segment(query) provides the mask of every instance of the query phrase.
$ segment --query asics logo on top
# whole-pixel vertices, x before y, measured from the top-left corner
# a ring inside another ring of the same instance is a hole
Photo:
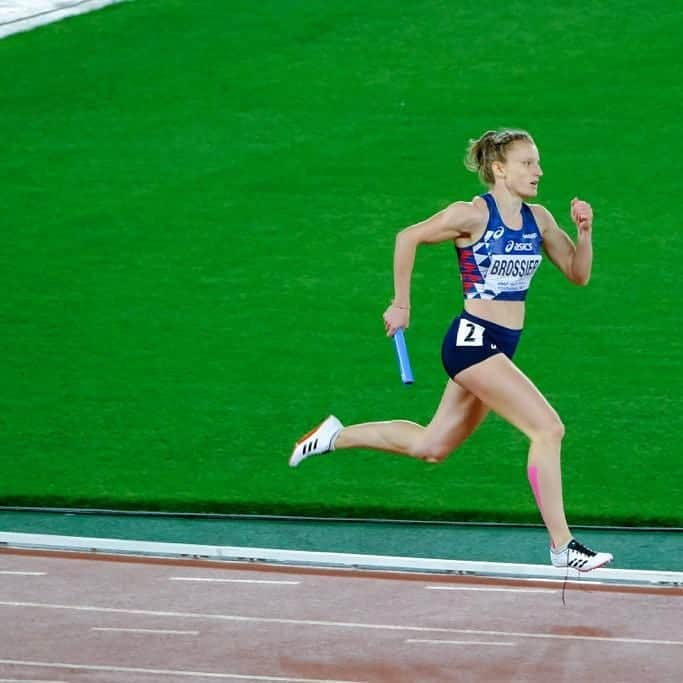
[[[503,235],[505,231],[505,227],[501,226],[493,233],[493,239],[495,240],[500,239]]]
[[[538,235],[537,234],[536,232],[532,233],[524,233],[523,236],[524,239],[536,239]]]
[[[507,254],[513,251],[517,252],[522,251],[534,251],[534,243],[516,242],[513,240],[509,240],[506,244],[504,249]]]

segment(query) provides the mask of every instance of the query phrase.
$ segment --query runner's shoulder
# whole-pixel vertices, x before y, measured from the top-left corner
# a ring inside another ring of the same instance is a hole
[[[476,197],[471,201],[456,201],[449,205],[446,210],[448,214],[449,222],[464,232],[468,233],[479,232],[485,227],[488,219],[488,209],[484,200],[480,197]]]
[[[531,211],[542,234],[546,232],[546,230],[553,228],[557,225],[555,220],[550,211],[540,204],[528,204]]]

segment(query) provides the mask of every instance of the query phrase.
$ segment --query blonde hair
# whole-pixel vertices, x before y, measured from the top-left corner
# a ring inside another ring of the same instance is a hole
[[[490,186],[495,184],[495,179],[492,169],[492,163],[496,161],[505,162],[508,148],[514,142],[520,140],[535,144],[530,134],[524,130],[514,129],[502,129],[498,131],[492,130],[486,132],[478,139],[470,139],[465,160],[465,165],[468,170],[477,172],[481,181],[485,184]]]

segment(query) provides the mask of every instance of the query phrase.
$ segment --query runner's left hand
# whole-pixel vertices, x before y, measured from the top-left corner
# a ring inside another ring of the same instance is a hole
[[[593,219],[593,211],[591,205],[588,203],[575,197],[572,199],[570,209],[571,217],[580,233],[587,233],[591,231]]]

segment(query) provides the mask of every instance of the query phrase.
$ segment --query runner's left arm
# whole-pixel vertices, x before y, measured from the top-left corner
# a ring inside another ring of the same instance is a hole
[[[587,284],[590,278],[593,258],[592,239],[592,228],[593,214],[591,206],[587,202],[574,198],[571,203],[570,212],[571,217],[577,228],[577,236],[575,244],[565,231],[560,228],[551,213],[541,205],[534,205],[532,209],[542,232],[544,250],[548,257],[571,282],[582,286]]]

